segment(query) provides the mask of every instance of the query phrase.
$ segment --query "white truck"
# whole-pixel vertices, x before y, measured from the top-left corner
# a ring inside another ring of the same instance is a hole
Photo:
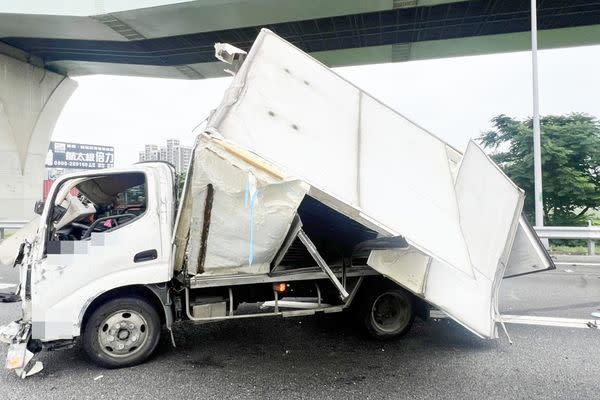
[[[159,162],[138,163],[130,167],[63,175],[53,185],[45,203],[35,204],[40,216],[32,236],[22,242],[15,264],[20,268],[20,284],[16,293],[3,294],[3,301],[21,301],[22,318],[0,329],[0,339],[9,344],[6,366],[24,377],[39,371],[43,366],[33,358],[38,351],[70,348],[78,338],[92,361],[109,369],[141,363],[152,354],[163,331],[172,333],[175,321],[198,323],[269,316],[286,317],[351,310],[371,336],[378,339],[394,338],[408,331],[415,317],[427,318],[431,308],[442,312],[482,338],[497,338],[497,326],[507,322],[530,322],[519,317],[501,316],[498,311],[498,291],[502,278],[554,268],[551,259],[521,214],[524,195],[473,142],[463,154],[402,116],[268,30],[262,30],[248,54],[229,45],[216,44],[218,58],[231,64],[234,75],[230,88],[197,139],[181,197],[173,166]],[[569,326],[597,326],[596,321],[572,321]]]

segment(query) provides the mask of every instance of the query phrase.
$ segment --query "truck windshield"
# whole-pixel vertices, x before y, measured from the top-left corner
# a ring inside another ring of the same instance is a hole
[[[49,224],[51,241],[60,241],[67,240],[74,241],[90,239],[92,233],[112,231],[130,223],[138,218],[145,212],[147,204],[146,180],[144,173],[129,173],[113,174],[82,179],[77,178],[63,183],[54,202],[55,209],[51,212]]]

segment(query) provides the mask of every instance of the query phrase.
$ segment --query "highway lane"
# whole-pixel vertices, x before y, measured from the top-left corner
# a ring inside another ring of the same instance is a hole
[[[331,315],[318,318],[266,319],[229,321],[210,325],[180,325],[176,331],[177,348],[173,349],[165,336],[156,355],[144,365],[122,370],[104,370],[89,363],[80,347],[41,355],[46,370],[22,382],[12,373],[0,370],[0,399],[128,399],[132,398],[221,399],[338,399],[459,398],[464,399],[557,398],[597,399],[600,386],[600,331],[524,326],[507,326],[514,344],[510,345],[504,336],[492,341],[480,339],[449,320],[417,322],[407,336],[400,340],[381,343],[366,339],[344,315]],[[502,312],[585,318],[600,304],[600,266],[561,266],[558,270],[504,281],[501,292]],[[19,317],[19,305],[0,305],[0,324]],[[17,276],[15,271],[0,267],[0,282],[15,281]],[[6,350],[1,348],[0,359],[5,358]]]

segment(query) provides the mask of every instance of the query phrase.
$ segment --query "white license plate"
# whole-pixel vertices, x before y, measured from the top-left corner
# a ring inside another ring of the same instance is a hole
[[[11,344],[9,347],[6,362],[6,369],[15,369],[22,368],[25,362],[26,353],[27,347],[26,343],[20,343],[16,344]]]

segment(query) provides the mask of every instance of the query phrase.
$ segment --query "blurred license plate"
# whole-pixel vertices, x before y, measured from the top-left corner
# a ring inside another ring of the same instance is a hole
[[[26,353],[26,343],[19,343],[17,344],[11,344],[9,347],[6,362],[6,369],[13,369],[22,368],[24,364]]]

